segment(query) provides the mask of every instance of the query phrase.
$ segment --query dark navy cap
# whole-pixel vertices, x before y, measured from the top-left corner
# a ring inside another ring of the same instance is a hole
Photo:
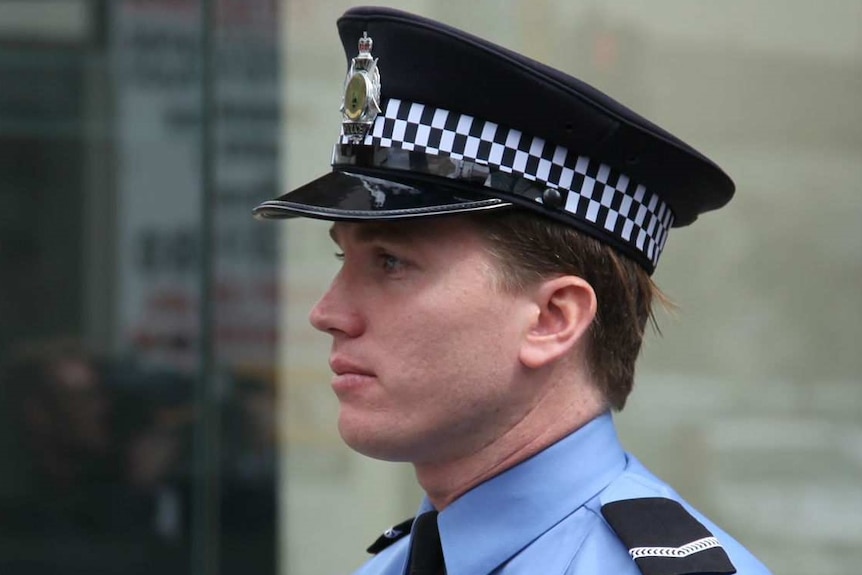
[[[572,226],[616,248],[653,272],[670,228],[691,224],[700,213],[724,206],[734,194],[734,183],[717,165],[685,143],[582,81],[521,55],[441,23],[393,9],[364,7],[349,10],[337,22],[349,65],[342,104],[342,133],[333,150],[332,172],[254,209],[255,215],[262,218],[310,217],[335,221],[386,220],[521,207]]]

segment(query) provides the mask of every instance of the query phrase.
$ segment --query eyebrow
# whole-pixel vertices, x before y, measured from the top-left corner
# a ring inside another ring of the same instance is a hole
[[[395,241],[395,242],[406,243],[412,241],[416,235],[416,228],[411,226],[404,222],[365,222],[357,225],[356,234],[356,240],[363,243],[367,243],[378,240]],[[333,242],[340,245],[337,224],[333,224],[329,229],[329,234]]]

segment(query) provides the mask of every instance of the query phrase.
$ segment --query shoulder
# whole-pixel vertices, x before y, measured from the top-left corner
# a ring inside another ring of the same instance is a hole
[[[769,575],[769,571],[744,547],[682,499],[673,489],[652,474],[633,458],[626,470],[588,505],[600,519],[600,529],[619,540],[629,557],[643,575],[650,575],[667,573]]]
[[[701,523],[685,510],[678,501],[662,497],[644,497],[605,503],[601,508],[602,516],[623,544],[643,575],[658,575],[666,573],[686,573],[733,574],[737,571],[720,541]]]

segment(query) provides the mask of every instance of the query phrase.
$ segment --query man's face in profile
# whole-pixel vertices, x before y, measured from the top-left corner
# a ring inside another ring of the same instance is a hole
[[[330,366],[335,374],[331,384],[340,402],[339,429],[344,440],[356,451],[380,459],[421,463],[438,463],[462,458],[477,452],[510,429],[531,407],[529,390],[517,383],[522,369],[518,356],[524,321],[533,312],[528,298],[501,290],[495,283],[496,263],[473,224],[464,217],[452,216],[385,223],[335,223],[330,230],[343,265],[310,315],[311,324],[332,336]]]

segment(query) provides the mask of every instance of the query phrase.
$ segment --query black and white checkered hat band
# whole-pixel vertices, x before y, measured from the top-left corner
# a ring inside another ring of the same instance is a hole
[[[488,121],[418,103],[390,99],[361,144],[386,148],[394,148],[470,161],[559,190],[564,198],[562,209],[606,234],[611,235],[642,254],[655,266],[658,260],[673,222],[673,212],[657,195],[634,183],[625,175],[585,156],[580,156],[562,147]],[[349,144],[351,140],[342,134],[341,144]]]

